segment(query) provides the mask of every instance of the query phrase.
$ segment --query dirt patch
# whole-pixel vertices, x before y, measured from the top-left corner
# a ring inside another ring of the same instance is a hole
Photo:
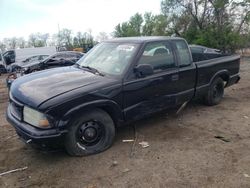
[[[123,143],[122,139],[134,139],[133,127],[129,126],[119,129],[113,147],[107,151],[100,154],[87,157],[76,158],[70,157],[64,152],[46,153],[32,149],[21,142],[16,135],[14,129],[5,121],[5,112],[7,104],[7,90],[4,86],[0,88],[0,173],[17,168],[28,167],[28,169],[0,177],[0,187],[87,187],[91,188],[98,187],[250,187],[250,181],[250,159],[250,59],[244,59],[241,64],[241,80],[239,84],[226,89],[224,99],[220,105],[209,107],[193,102],[178,116],[174,116],[174,112],[164,112],[134,123],[137,131],[137,141],[133,148],[133,142]],[[149,147],[143,148],[138,144],[142,141],[149,142]],[[5,76],[1,76],[0,81],[3,86]],[[224,137],[229,143],[214,137]]]

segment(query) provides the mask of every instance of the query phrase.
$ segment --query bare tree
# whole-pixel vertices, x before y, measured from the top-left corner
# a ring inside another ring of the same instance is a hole
[[[17,38],[16,37],[12,37],[11,39],[10,37],[10,47],[11,49],[15,49],[17,46]]]
[[[20,48],[25,48],[25,43],[26,43],[23,37],[21,37],[17,39],[17,46]]]
[[[101,32],[97,35],[96,39],[99,43],[100,42],[108,39],[109,37],[107,33],[105,32]]]
[[[37,39],[35,34],[30,34],[29,36],[29,40],[28,41],[30,46],[35,47],[36,47],[36,41]]]
[[[71,49],[73,45],[72,44],[73,40],[72,42],[72,31],[66,28],[62,29],[58,34],[59,44],[64,45],[67,49]]]
[[[1,40],[0,43],[0,49],[3,53],[4,50],[5,52],[6,46]]]
[[[49,45],[47,43],[49,37],[49,33],[44,33],[46,34],[41,34],[40,37],[44,44],[44,46],[45,46]]]

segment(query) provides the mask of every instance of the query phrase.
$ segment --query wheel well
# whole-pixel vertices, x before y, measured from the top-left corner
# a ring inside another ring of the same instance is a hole
[[[120,109],[110,105],[103,105],[99,104],[101,105],[93,105],[87,106],[76,111],[70,114],[66,119],[69,121],[71,120],[69,119],[73,119],[78,116],[79,116],[79,114],[88,112],[89,111],[97,109],[100,109],[106,112],[112,119],[115,125],[115,126],[119,126],[120,124],[123,120],[123,116],[121,111],[120,110]]]
[[[120,118],[117,111],[113,107],[109,106],[101,106],[97,107],[97,108],[101,109],[109,114],[113,121],[116,127],[117,125],[118,127],[119,120]]]
[[[222,81],[228,82],[229,80],[229,75],[227,74],[222,74],[218,76],[220,77],[224,80]]]

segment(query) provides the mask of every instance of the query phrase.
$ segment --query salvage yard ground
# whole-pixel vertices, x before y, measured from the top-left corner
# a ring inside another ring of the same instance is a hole
[[[227,89],[222,103],[216,106],[208,107],[196,102],[190,103],[179,116],[175,116],[173,112],[164,112],[134,123],[130,126],[118,129],[114,145],[108,150],[100,154],[86,157],[70,157],[64,152],[45,153],[26,146],[16,135],[14,129],[5,121],[5,112],[7,105],[7,90],[4,85],[6,75],[0,76],[0,173],[19,168],[29,167],[23,170],[0,176],[0,187],[86,187],[90,188],[101,187],[220,187],[246,187],[250,187],[250,58],[244,58],[241,63],[241,82]],[[134,133],[133,124],[136,128],[136,142],[121,142],[125,139],[134,139]],[[149,146],[144,149],[139,143],[143,141],[148,142]]]

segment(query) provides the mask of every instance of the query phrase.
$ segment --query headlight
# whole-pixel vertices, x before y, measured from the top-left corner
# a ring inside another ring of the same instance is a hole
[[[48,128],[50,127],[49,122],[46,116],[45,115],[45,114],[39,112],[33,109],[26,106],[24,106],[23,113],[23,115],[24,121],[34,126],[41,128]]]

